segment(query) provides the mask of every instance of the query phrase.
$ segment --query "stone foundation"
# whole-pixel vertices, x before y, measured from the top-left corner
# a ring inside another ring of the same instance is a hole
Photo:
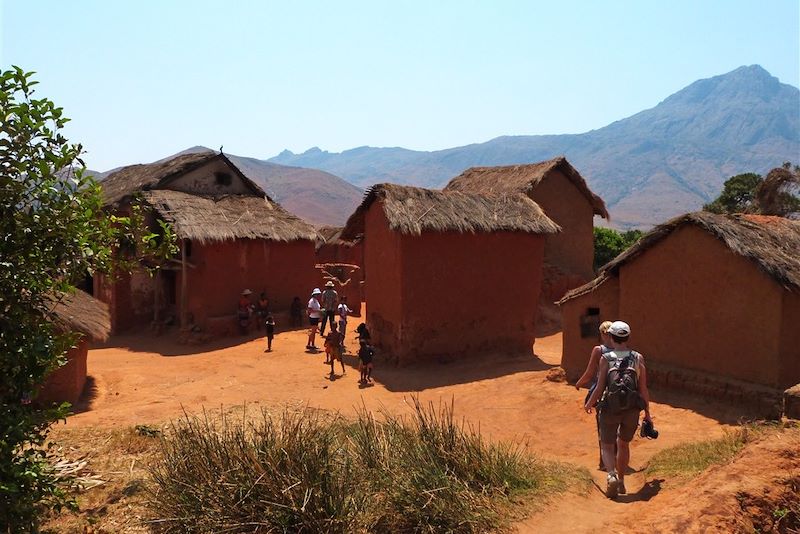
[[[779,419],[784,411],[784,393],[778,389],[738,380],[718,375],[661,364],[653,361],[647,361],[647,377],[648,385],[654,385],[664,388],[677,389],[694,393],[707,398],[745,405],[759,416],[768,419]],[[796,410],[800,411],[800,390],[795,398],[798,403]]]

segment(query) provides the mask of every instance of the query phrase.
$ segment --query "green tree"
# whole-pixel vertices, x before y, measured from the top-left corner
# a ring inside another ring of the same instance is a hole
[[[594,227],[594,267],[595,271],[599,270],[602,266],[611,261],[637,241],[642,235],[641,230],[632,230],[621,232],[608,228]]]
[[[758,212],[758,204],[756,198],[756,190],[762,182],[762,177],[754,173],[744,173],[732,177],[725,181],[722,192],[715,200],[703,206],[704,211],[721,214],[726,213],[753,213]]]
[[[29,532],[38,530],[37,517],[47,510],[73,504],[50,467],[45,441],[50,424],[67,415],[68,405],[39,407],[31,400],[48,373],[64,363],[65,353],[75,340],[71,334],[55,330],[51,320],[52,298],[75,289],[72,284],[88,272],[109,267],[119,222],[103,215],[100,187],[85,174],[80,145],[69,143],[60,131],[67,121],[60,108],[45,98],[36,98],[32,73],[14,67],[0,74],[0,111],[2,119],[0,134],[0,323],[0,517],[0,530],[10,532]]]

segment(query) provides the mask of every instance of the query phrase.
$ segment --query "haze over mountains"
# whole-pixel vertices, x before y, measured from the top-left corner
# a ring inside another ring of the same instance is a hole
[[[786,161],[800,164],[800,89],[780,82],[758,65],[739,68],[726,74],[698,81],[670,96],[656,106],[602,128],[579,134],[498,137],[487,142],[431,152],[392,148],[361,147],[339,153],[329,153],[315,147],[299,155],[286,151],[267,161],[278,164],[320,169],[336,175],[362,188],[382,181],[438,188],[469,167],[536,162],[564,154],[607,204],[614,224],[619,227],[647,227],[679,214],[698,209],[717,195],[727,177],[744,172],[764,173]],[[292,191],[305,195],[299,182]]]

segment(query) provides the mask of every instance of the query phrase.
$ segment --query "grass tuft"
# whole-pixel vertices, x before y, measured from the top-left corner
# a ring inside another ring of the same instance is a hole
[[[692,478],[698,475],[711,466],[730,462],[747,444],[763,431],[755,426],[744,426],[731,431],[726,431],[723,437],[716,439],[681,444],[660,451],[652,457],[645,471],[646,476],[662,476],[680,479]]]
[[[147,503],[155,530],[163,532],[269,532],[276,531],[341,532],[484,532],[505,526],[515,503],[540,500],[546,493],[562,491],[577,480],[585,484],[589,477],[583,470],[530,457],[517,445],[487,443],[476,430],[454,420],[452,405],[425,406],[414,399],[414,415],[406,419],[383,413],[378,417],[362,408],[353,422],[307,410],[299,412],[285,411],[275,417],[264,410],[256,420],[214,420],[187,416],[174,423],[161,439],[161,454],[152,467]]]

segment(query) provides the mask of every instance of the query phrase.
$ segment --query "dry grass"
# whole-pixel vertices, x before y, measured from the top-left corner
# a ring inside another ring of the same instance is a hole
[[[439,232],[479,233],[504,231],[548,234],[558,232],[561,228],[546,216],[538,204],[524,195],[517,193],[502,195],[484,195],[453,191],[443,191],[391,184],[377,184],[368,190],[361,204],[351,216],[341,234],[341,239],[354,239],[363,234],[366,212],[374,202],[379,201],[392,230],[408,235],[419,235],[424,231]]]
[[[72,463],[87,463],[79,476],[103,483],[77,493],[76,498],[80,509],[78,513],[64,513],[47,519],[43,524],[44,531],[61,533],[148,532],[142,521],[144,516],[143,489],[147,474],[147,464],[157,451],[158,440],[139,431],[134,426],[120,429],[96,428],[70,429],[56,428],[51,435],[52,442],[58,447],[57,455]]]
[[[153,465],[148,501],[153,529],[165,532],[483,532],[503,527],[523,509],[577,483],[587,485],[588,475],[584,470],[528,457],[517,446],[487,444],[478,433],[453,420],[452,406],[423,406],[416,402],[414,415],[408,420],[383,413],[378,418],[362,409],[354,421],[307,410],[285,411],[277,415],[264,412],[256,419],[221,419],[187,417],[176,422],[162,442],[161,454]]]

